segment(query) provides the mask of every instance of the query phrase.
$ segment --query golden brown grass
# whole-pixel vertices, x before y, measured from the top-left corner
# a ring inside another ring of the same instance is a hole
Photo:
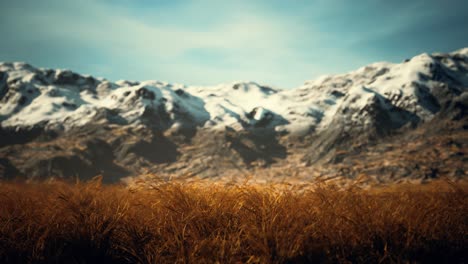
[[[441,182],[424,185],[411,185],[365,190],[355,186],[343,189],[330,185],[316,185],[302,186],[271,184],[225,184],[209,182],[171,182],[156,184],[146,189],[131,189],[120,186],[103,186],[96,180],[88,183],[68,184],[55,182],[38,184],[0,183],[0,263],[84,263],[88,262],[127,263],[293,263],[328,262],[394,263],[405,262],[466,262],[468,236],[468,189],[466,185]]]

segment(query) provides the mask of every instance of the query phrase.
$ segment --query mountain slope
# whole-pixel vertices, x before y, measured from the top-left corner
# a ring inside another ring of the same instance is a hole
[[[389,140],[397,135],[406,135],[410,129],[438,129],[443,135],[444,125],[449,122],[464,132],[466,128],[466,110],[468,94],[468,47],[449,54],[422,54],[399,64],[375,63],[346,74],[323,77],[292,90],[280,90],[250,82],[240,82],[207,87],[188,86],[152,81],[137,82],[127,81],[110,82],[106,80],[82,75],[66,70],[39,69],[24,63],[0,63],[0,169],[4,177],[23,175],[30,177],[90,177],[102,173],[112,181],[125,177],[150,172],[162,175],[177,174],[194,174],[206,177],[248,172],[254,168],[263,168],[325,164],[342,159],[339,153]]]

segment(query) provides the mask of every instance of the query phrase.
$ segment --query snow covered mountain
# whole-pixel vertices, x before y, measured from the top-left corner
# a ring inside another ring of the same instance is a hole
[[[4,162],[18,174],[25,173],[22,157],[19,153],[27,150],[30,143],[51,144],[59,139],[79,134],[81,138],[98,138],[109,145],[109,162],[126,167],[138,160],[139,166],[158,172],[168,169],[175,172],[183,167],[193,169],[191,158],[197,155],[209,160],[214,159],[222,166],[218,158],[222,155],[215,150],[225,147],[241,158],[234,162],[237,166],[248,167],[257,161],[264,166],[299,155],[301,160],[315,163],[334,151],[338,147],[346,147],[352,142],[366,142],[385,137],[403,129],[413,128],[430,121],[451,109],[449,114],[464,118],[466,114],[465,106],[468,96],[468,47],[448,54],[421,54],[400,64],[384,63],[375,63],[346,74],[322,77],[291,90],[281,90],[251,82],[239,82],[206,87],[190,86],[154,81],[123,81],[111,82],[104,79],[81,75],[67,70],[56,70],[36,68],[26,63],[0,63],[0,130],[3,138],[0,142],[4,155]],[[138,134],[148,142],[145,155],[137,154],[133,151],[118,154],[130,134]],[[162,141],[173,146],[174,158],[162,158],[154,160],[152,156],[172,156],[164,154],[167,148],[159,146]],[[104,126],[113,136],[97,134]],[[93,160],[88,158],[91,174],[103,169],[94,170]],[[43,163],[50,167],[50,156],[45,156]],[[12,151],[17,144],[23,144],[23,150]],[[220,137],[218,144],[210,145],[210,141],[215,142],[219,133]],[[139,174],[140,170],[130,170],[129,175]],[[41,156],[50,152],[34,150]],[[72,169],[68,173],[82,175]],[[453,111],[453,104],[462,105]],[[133,155],[132,162],[123,162]],[[86,151],[86,144],[79,150]],[[53,173],[51,169],[42,173]]]

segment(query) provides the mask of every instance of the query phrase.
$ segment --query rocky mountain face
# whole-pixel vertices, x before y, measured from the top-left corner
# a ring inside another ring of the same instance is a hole
[[[188,86],[155,81],[121,81],[113,82],[64,70],[39,69],[24,63],[0,63],[0,178],[22,177],[40,179],[52,177],[88,179],[96,175],[103,175],[106,182],[115,182],[126,177],[149,174],[165,177],[217,177],[256,174],[280,175],[293,174],[307,178],[331,175],[354,177],[364,174],[381,179],[422,178],[443,176],[462,177],[468,172],[466,153],[467,148],[468,64],[468,47],[449,54],[422,54],[399,64],[375,63],[346,74],[322,77],[291,90],[280,90],[250,82],[239,82],[208,87]]]

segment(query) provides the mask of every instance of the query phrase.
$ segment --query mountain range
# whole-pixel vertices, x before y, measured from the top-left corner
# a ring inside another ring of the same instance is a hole
[[[26,63],[16,62],[0,62],[0,178],[24,177],[29,179],[66,178],[88,179],[101,174],[105,182],[115,182],[132,177],[146,175],[165,179],[173,177],[245,177],[262,175],[268,178],[284,178],[293,177],[307,179],[326,177],[356,178],[363,176],[379,181],[410,179],[424,180],[443,176],[461,178],[468,173],[466,153],[468,138],[467,132],[468,86],[468,47],[451,53],[421,54],[398,64],[382,62],[372,64],[345,74],[321,77],[294,89],[279,89],[253,82],[236,82],[214,86],[190,86],[157,81],[111,81],[66,70],[36,68]]]

